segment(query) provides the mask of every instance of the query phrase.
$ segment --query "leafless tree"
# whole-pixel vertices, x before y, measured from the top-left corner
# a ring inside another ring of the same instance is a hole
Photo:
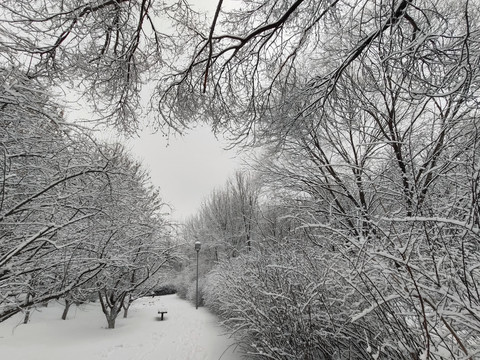
[[[350,1],[352,13],[339,2],[329,12],[338,16],[321,30],[316,46],[308,42],[308,31],[302,47],[283,48],[296,51],[295,59],[307,65],[291,67],[288,73],[275,73],[275,81],[269,82],[269,75],[262,72],[256,85],[266,84],[258,97],[246,96],[250,109],[244,103],[240,106],[234,129],[251,140],[272,144],[270,159],[260,164],[273,185],[290,195],[294,218],[303,222],[304,236],[323,252],[315,261],[318,268],[302,268],[304,273],[317,272],[318,280],[312,283],[294,280],[304,287],[319,286],[312,296],[315,325],[323,322],[322,329],[333,329],[328,341],[317,345],[337,349],[318,353],[314,348],[309,356],[331,358],[366,358],[370,355],[390,358],[413,359],[475,358],[478,351],[478,277],[476,273],[478,234],[478,42],[472,34],[478,33],[478,7],[472,2],[430,2],[421,4],[400,1],[371,5]],[[277,347],[275,328],[279,323],[273,319],[270,328],[274,332],[256,354],[260,357],[261,350],[278,359],[300,356],[302,347],[287,346]],[[251,260],[261,264],[250,283],[235,281],[225,264],[223,269],[231,287],[237,286],[244,291],[269,277],[261,267],[278,265],[276,257],[265,264],[262,259]],[[251,322],[252,314],[237,316],[239,302],[229,307],[231,299],[219,304],[232,319],[244,319],[242,329],[261,329]],[[273,286],[266,298],[293,301],[298,290]],[[219,72],[217,86],[208,90],[210,96],[216,96],[232,78]],[[232,70],[253,65],[260,74],[259,62],[234,63],[235,57],[227,57]],[[278,280],[294,271],[287,259],[276,275]],[[287,34],[287,23],[274,32]],[[247,43],[251,56],[259,56]],[[306,245],[300,240],[296,254]],[[221,94],[226,103],[230,99],[225,92]],[[306,306],[301,316],[310,316]],[[302,49],[311,55],[301,56]],[[300,7],[308,2],[296,2]]]
[[[157,71],[160,66],[167,58],[162,51],[167,51],[173,39],[164,35],[160,28],[166,29],[167,17],[159,18],[163,11],[164,4],[154,0],[98,0],[62,1],[52,0],[35,2],[29,1],[5,0],[0,5],[0,50],[2,54],[0,62],[2,67],[20,69],[30,77],[40,79],[46,84],[68,86],[71,92],[75,90],[88,96],[87,104],[100,113],[100,118],[128,132],[134,131],[138,126],[138,117],[141,112],[140,95],[141,84]]]
[[[96,176],[106,174],[108,166],[107,158],[103,163],[92,153],[84,150],[96,146],[86,138],[82,139],[63,122],[59,109],[50,102],[42,87],[18,74],[2,72],[3,82],[1,90],[1,131],[2,157],[0,161],[2,173],[0,183],[1,187],[0,220],[2,226],[0,246],[1,250],[0,261],[1,307],[0,316],[2,320],[24,308],[56,298],[95,275],[102,268],[101,264],[89,262],[82,258],[76,260],[72,259],[85,235],[91,217],[98,213],[98,208],[89,207],[89,199],[94,193],[87,194],[84,188],[95,181]],[[67,263],[76,276],[67,280],[64,276]]]
[[[162,215],[164,205],[157,191],[149,184],[148,175],[140,165],[130,160],[125,152],[120,152],[115,159],[117,172],[110,175],[110,188],[108,192],[104,192],[102,197],[96,200],[102,205],[102,214],[95,219],[97,226],[103,230],[95,240],[98,244],[97,254],[99,261],[105,263],[105,268],[96,277],[99,299],[108,323],[108,328],[114,328],[116,319],[123,307],[126,313],[131,304],[157,273],[168,268],[169,260],[173,258],[174,246],[171,240],[171,225]]]
[[[476,75],[478,53],[476,35],[478,31],[477,14],[478,4],[474,1],[427,1],[420,4],[407,0],[380,2],[360,1],[272,1],[244,1],[241,8],[226,11],[227,4],[219,0],[218,11],[209,29],[185,27],[185,39],[187,46],[194,39],[189,63],[179,71],[172,71],[159,86],[157,99],[162,116],[167,119],[210,119],[214,126],[229,130],[237,140],[246,139],[252,142],[263,142],[275,139],[280,140],[311,114],[318,114],[332,95],[340,81],[348,77],[346,70],[368,72],[370,54],[381,51],[376,60],[395,62],[394,66],[409,75],[409,80],[402,85],[409,86],[411,96],[460,94],[468,90]],[[374,73],[381,80],[382,73]]]
[[[146,282],[157,264],[154,260],[163,253],[155,251],[160,246],[167,247],[161,237],[152,234],[166,234],[170,225],[159,211],[163,204],[157,192],[148,181],[148,177],[138,164],[132,164],[122,147],[96,144],[89,135],[64,122],[60,111],[49,99],[43,85],[18,73],[2,73],[4,80],[1,88],[0,99],[2,106],[0,136],[2,148],[0,191],[0,321],[18,312],[59,297],[75,298],[76,293],[88,286],[91,293],[93,281],[112,268],[119,259],[137,259],[138,269],[128,268],[129,272],[133,271]]]

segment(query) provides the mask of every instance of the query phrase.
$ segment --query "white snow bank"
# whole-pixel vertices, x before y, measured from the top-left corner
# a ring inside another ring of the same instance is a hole
[[[231,340],[222,334],[217,318],[202,308],[197,309],[189,303],[178,298],[174,295],[140,299],[132,304],[127,319],[118,317],[115,329],[107,329],[106,320],[98,304],[90,304],[70,309],[68,320],[64,321],[60,319],[63,309],[61,304],[53,303],[32,313],[30,322],[26,325],[22,324],[23,316],[19,315],[0,324],[0,354],[3,359],[16,360],[163,360],[217,360],[226,351],[221,360],[236,360],[240,358],[230,346]],[[159,321],[157,311],[165,307],[168,311],[163,321]]]

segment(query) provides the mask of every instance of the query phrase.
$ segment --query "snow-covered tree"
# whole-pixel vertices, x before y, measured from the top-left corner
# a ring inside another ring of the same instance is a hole
[[[289,280],[284,288],[266,291],[264,304],[279,298],[292,305],[299,292],[315,287],[310,301],[313,307],[301,307],[300,316],[308,316],[313,308],[312,325],[326,330],[317,337],[328,341],[318,341],[307,356],[287,341],[277,343],[276,317],[261,326],[271,332],[257,353],[250,347],[247,351],[277,358],[329,358],[367,358],[430,359],[473,358],[478,351],[479,308],[477,263],[478,227],[478,67],[471,65],[478,60],[478,44],[469,31],[478,32],[477,8],[468,3],[451,2],[414,4],[398,1],[387,7],[364,6],[360,16],[352,9],[348,32],[341,22],[347,10],[337,1],[336,15],[340,21],[322,30],[339,35],[344,31],[343,43],[351,56],[344,59],[333,43],[320,48],[301,48],[319,55],[308,59],[309,68],[299,67],[287,78],[277,75],[286,86],[275,93],[272,86],[265,90],[272,107],[251,125],[265,133],[254,138],[275,144],[259,169],[268,175],[268,184],[290,197],[291,216],[301,223],[297,230],[304,233],[290,236],[296,256],[312,259],[304,252],[307,240],[322,252],[311,263],[316,276],[296,287],[298,280]],[[272,260],[253,259],[263,265],[249,274],[249,281],[234,278],[224,265],[225,275],[217,271],[218,279],[224,277],[246,293],[266,276],[262,269],[272,267],[279,273],[276,278],[287,278],[294,269],[289,261],[276,254]],[[216,303],[215,288],[207,286],[215,296],[205,295],[233,321],[240,318],[235,312],[243,299],[233,304],[231,298]],[[242,319],[245,331],[259,329],[247,314]],[[270,304],[256,310],[245,309],[267,314]],[[363,31],[365,42],[356,41]],[[327,71],[327,76],[317,76],[317,72]],[[297,324],[293,318],[287,324]],[[310,279],[305,267],[305,278]]]
[[[113,148],[115,156],[113,160],[117,171],[110,176],[109,191],[104,192],[97,200],[102,206],[102,214],[94,219],[101,230],[94,241],[98,242],[97,253],[100,261],[106,264],[103,270],[96,278],[99,298],[110,329],[114,328],[116,319],[123,306],[127,310],[132,301],[149,290],[148,286],[153,276],[169,268],[169,262],[174,256],[175,247],[171,238],[172,228],[162,213],[164,205],[157,191],[150,185],[147,173],[142,169],[140,165],[130,160],[126,153]]]
[[[89,139],[78,136],[73,129],[65,124],[60,111],[46,96],[43,87],[15,72],[2,71],[2,81],[0,104],[2,156],[0,162],[2,171],[1,182],[0,220],[2,227],[0,246],[0,286],[2,295],[0,299],[0,319],[4,319],[21,309],[59,296],[96,274],[102,265],[74,255],[82,245],[90,220],[99,210],[88,205],[93,194],[88,192],[89,185],[108,171],[108,160],[100,161],[93,152],[85,151],[96,146]],[[67,278],[65,269],[75,272],[75,277]]]
[[[137,289],[140,283],[146,283],[169,257],[169,225],[161,211],[162,203],[158,193],[149,182],[147,175],[138,164],[134,164],[119,146],[99,145],[86,134],[64,122],[59,109],[51,102],[43,85],[16,72],[4,72],[0,95],[1,117],[0,139],[2,143],[0,221],[2,230],[0,236],[0,321],[20,311],[55,298],[65,297],[67,312],[69,302],[83,299],[103,288],[98,279],[118,266],[123,272],[127,272],[132,289]]]
[[[223,188],[215,190],[204,201],[198,214],[187,221],[185,236],[191,241],[202,240],[206,246],[205,251],[212,252],[209,256],[212,261],[218,261],[222,258],[236,256],[242,249],[251,249],[258,215],[259,184],[255,182],[254,177],[245,172],[237,171]]]
[[[216,128],[228,131],[240,142],[243,138],[252,143],[262,143],[274,140],[281,141],[309,116],[320,117],[325,104],[332,98],[338,85],[350,78],[352,73],[359,76],[370,75],[381,81],[384,75],[380,61],[388,61],[389,65],[405,75],[404,85],[412,97],[460,95],[470,91],[470,86],[476,82],[478,47],[475,34],[479,31],[477,1],[429,0],[419,4],[409,0],[373,1],[360,0],[332,1],[294,0],[277,1],[271,0],[256,1],[244,0],[237,7],[222,1],[218,1],[217,12],[209,26],[195,26],[192,19],[183,29],[184,41],[183,52],[190,51],[190,61],[179,70],[169,73],[158,87],[158,103],[162,115],[179,123],[208,118]]]
[[[48,0],[44,1],[6,0],[0,3],[0,49],[3,55],[0,61],[1,66],[18,68],[32,78],[39,78],[46,84],[67,86],[73,91],[79,91],[88,97],[88,105],[102,113],[102,118],[128,132],[137,129],[140,110],[140,89],[142,82],[157,70],[167,56],[162,55],[173,41],[163,33],[167,17],[160,18],[166,4],[153,0],[82,0],[68,1]]]
[[[200,264],[200,278],[210,271],[218,262],[227,258],[238,256],[242,252],[251,250],[254,246],[259,214],[259,197],[260,187],[254,176],[246,172],[237,171],[233,177],[229,179],[222,188],[214,190],[204,201],[197,214],[188,219],[183,229],[183,236],[187,244],[192,244],[196,241],[202,242],[202,248],[199,254]],[[176,286],[179,296],[191,299],[195,298],[194,287],[195,274],[192,247],[185,248],[187,258],[190,258],[189,265],[185,266],[178,278]],[[204,281],[200,280],[200,292]]]

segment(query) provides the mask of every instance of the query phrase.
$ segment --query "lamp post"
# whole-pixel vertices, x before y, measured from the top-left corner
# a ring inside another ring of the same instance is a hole
[[[199,261],[198,262],[199,256],[199,252],[201,247],[201,243],[200,241],[196,241],[195,243],[196,257],[197,262],[196,264],[197,268],[196,279],[196,309],[198,309],[198,279],[199,269],[198,265]]]

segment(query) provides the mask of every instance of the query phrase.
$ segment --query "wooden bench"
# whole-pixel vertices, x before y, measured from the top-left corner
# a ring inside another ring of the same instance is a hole
[[[160,309],[162,310],[158,310],[158,314],[162,315],[160,316],[160,320],[163,321],[164,315],[165,314],[168,312],[166,309]]]

